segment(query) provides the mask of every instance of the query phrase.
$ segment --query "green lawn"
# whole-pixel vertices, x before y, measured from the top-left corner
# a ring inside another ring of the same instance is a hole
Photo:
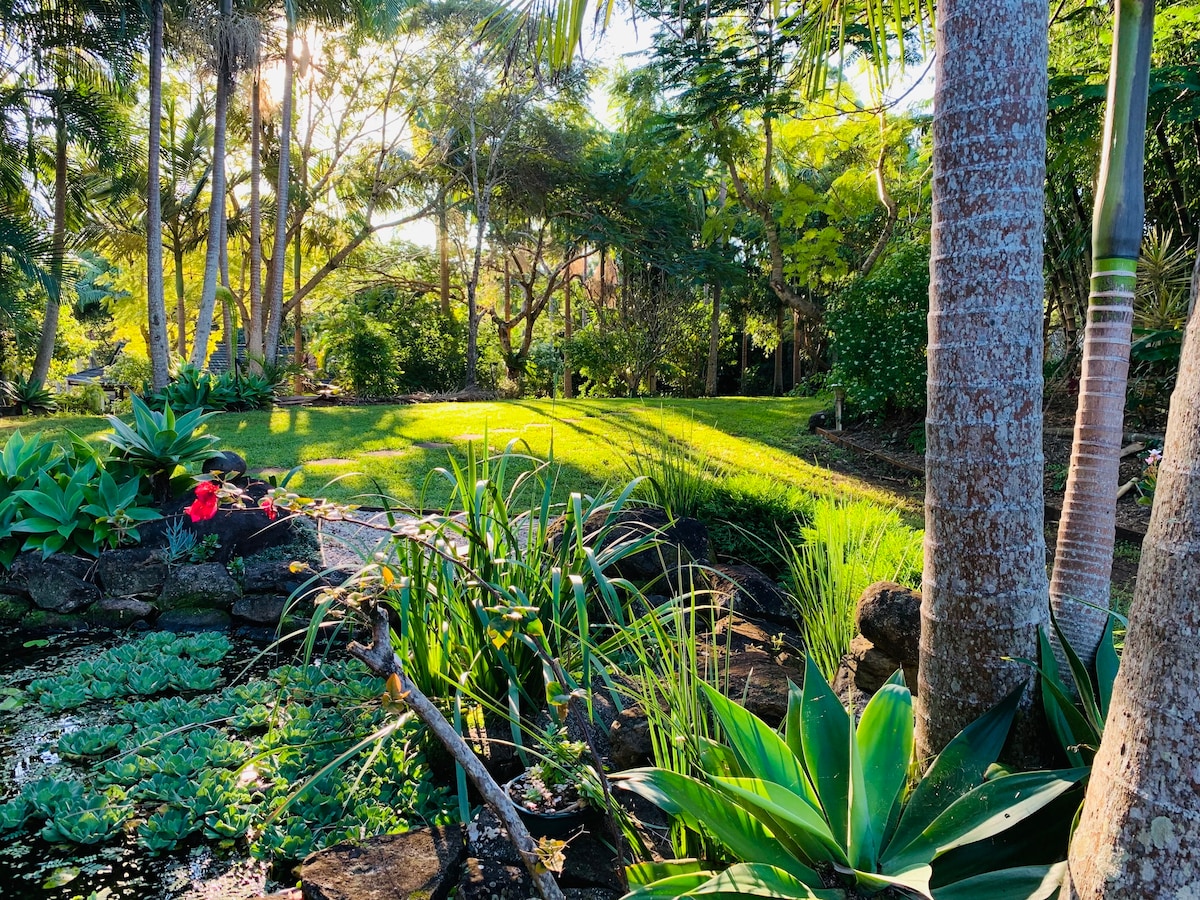
[[[208,427],[222,439],[221,447],[242,453],[252,470],[286,470],[301,464],[304,472],[293,482],[309,494],[376,505],[363,495],[384,493],[407,505],[418,505],[427,473],[446,462],[449,451],[461,458],[468,441],[480,445],[486,430],[491,447],[499,449],[514,439],[542,458],[553,452],[559,468],[557,493],[560,500],[573,490],[592,494],[602,487],[626,483],[630,475],[625,463],[635,442],[654,441],[662,429],[694,450],[707,454],[729,472],[769,476],[820,493],[837,492],[897,503],[893,496],[805,461],[817,440],[806,432],[807,417],[825,405],[821,399],[763,398],[726,398],[699,400],[647,400],[511,401],[384,406],[274,409],[268,412],[219,414]],[[0,441],[16,428],[58,439],[68,429],[94,441],[108,426],[102,417],[58,416],[48,419],[0,419]],[[424,498],[426,508],[443,502],[447,494],[440,485]]]

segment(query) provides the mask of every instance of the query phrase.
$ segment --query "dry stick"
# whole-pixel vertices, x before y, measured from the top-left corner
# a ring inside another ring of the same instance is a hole
[[[505,827],[513,845],[529,873],[541,897],[545,900],[566,900],[552,874],[541,865],[536,851],[537,845],[517,813],[515,806],[439,709],[424,695],[403,670],[402,662],[392,648],[390,626],[386,609],[376,604],[373,609],[373,643],[368,647],[354,640],[349,646],[347,652],[364,663],[376,674],[385,678],[394,675],[399,679],[406,703],[442,743],[462,768]]]

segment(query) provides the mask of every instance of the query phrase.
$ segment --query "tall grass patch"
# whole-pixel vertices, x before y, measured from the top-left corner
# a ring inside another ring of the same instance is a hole
[[[847,651],[855,633],[854,616],[856,602],[864,589],[872,583],[885,580],[916,588],[921,574],[923,532],[907,527],[898,511],[865,501],[819,498],[812,501],[810,525],[801,529],[802,543],[788,541],[784,550],[787,564],[786,583],[801,622],[808,651],[827,680],[832,680],[842,657]]]

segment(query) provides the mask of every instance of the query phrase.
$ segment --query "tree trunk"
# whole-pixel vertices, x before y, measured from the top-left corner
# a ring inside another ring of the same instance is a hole
[[[1094,763],[1079,827],[1071,844],[1070,875],[1075,895],[1083,900],[1130,898],[1180,898],[1200,895],[1200,779],[1196,767],[1200,751],[1200,647],[1200,605],[1196,601],[1196,587],[1200,582],[1200,319],[1189,323],[1170,415],[1149,528],[1145,539],[1121,667],[1114,689],[1102,743]]]
[[[571,285],[572,281],[568,270],[568,275],[564,282],[563,289],[563,300],[564,304],[563,325],[564,340],[563,351],[563,397],[568,400],[573,398],[573,376],[571,368],[570,353],[569,349],[572,335]]]
[[[264,319],[262,273],[262,215],[261,192],[261,135],[262,127],[261,104],[261,71],[256,66],[251,93],[251,151],[250,191],[249,304],[249,316],[246,325],[246,349],[249,357],[262,357],[264,350]]]
[[[1157,123],[1154,131],[1166,173],[1169,190],[1179,221],[1180,228],[1189,239],[1194,235],[1192,224],[1181,182],[1180,176],[1168,138],[1164,120],[1160,119]]]
[[[928,370],[926,527],[917,725],[918,758],[927,762],[960,731],[1029,678],[1028,669],[1010,658],[1036,658],[1038,626],[1047,623],[1043,495],[1041,306],[1043,301],[1043,252],[1048,9],[1045,0],[1003,0],[983,9],[967,0],[947,0],[938,9],[933,138],[933,211]],[[1023,716],[1017,735],[1028,735],[1033,719]],[[1015,748],[1018,758],[1028,752],[1028,737]]]
[[[206,365],[215,307],[223,236],[226,201],[226,174],[225,170],[227,109],[233,88],[232,58],[225,46],[225,38],[221,38],[217,54],[217,84],[214,108],[214,127],[208,243],[200,304],[189,363],[198,369]],[[229,27],[232,16],[232,0],[221,0],[220,9],[221,28]]]
[[[269,316],[264,343],[264,356],[267,362],[272,364],[276,362],[283,315],[283,293],[286,259],[290,156],[290,137],[293,115],[294,57],[292,49],[295,35],[295,24],[290,14],[287,19],[285,38],[285,61],[280,133],[280,156],[276,189],[277,210],[271,262]]]
[[[478,384],[478,333],[480,321],[482,317],[478,311],[477,296],[477,287],[482,265],[482,252],[483,238],[486,221],[480,218],[476,225],[476,235],[471,272],[466,286],[468,321],[468,328],[464,390],[474,390]]]
[[[802,381],[801,323],[799,315],[793,311],[792,348],[792,388],[796,388]]]
[[[173,248],[175,292],[176,296],[176,323],[177,327],[176,352],[179,357],[185,357],[187,352],[186,340],[187,336],[187,318],[186,299],[183,269],[183,253],[181,241],[176,241]]]
[[[782,304],[776,308],[776,346],[774,356],[773,389],[773,395],[778,396],[784,394],[784,310]]]
[[[449,240],[446,203],[446,191],[444,187],[439,194],[437,247],[439,258],[439,292],[442,316],[451,317],[450,289]]]
[[[720,319],[722,286],[720,282],[714,282],[710,287],[712,301],[711,306],[709,348],[706,376],[705,392],[706,396],[713,397],[717,394],[720,359]]]
[[[1096,194],[1093,230],[1093,265],[1075,431],[1050,588],[1051,605],[1063,633],[1085,664],[1090,666],[1107,620],[1116,523],[1115,519],[1137,265],[1144,228],[1143,169],[1147,96],[1154,15],[1153,0],[1120,0],[1115,23],[1101,165]]]
[[[47,380],[56,342],[62,291],[66,246],[66,209],[68,185],[67,130],[64,114],[60,109],[56,115],[55,136],[55,175],[51,270],[46,307],[39,343],[29,381],[43,385]]]
[[[747,396],[749,343],[749,333],[745,326],[743,328],[741,344],[740,367],[739,392],[740,396]]]
[[[150,357],[152,386],[156,390],[163,388],[170,381],[169,369],[170,353],[165,306],[160,168],[161,157],[162,70],[164,5],[163,0],[150,0],[151,24],[149,58],[149,120],[147,186],[147,296],[148,352]]]

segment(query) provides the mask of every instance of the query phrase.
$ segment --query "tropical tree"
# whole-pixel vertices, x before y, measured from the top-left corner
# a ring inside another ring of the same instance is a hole
[[[1196,761],[1200,756],[1196,723],[1200,718],[1200,609],[1195,595],[1200,573],[1200,318],[1192,316],[1187,329],[1178,383],[1174,394],[1149,528],[1144,544],[1122,661],[1078,828],[1070,849],[1070,878],[1074,896],[1083,899],[1184,897],[1200,891],[1200,803],[1197,799]]]
[[[160,177],[162,142],[161,134],[164,39],[164,0],[149,0],[149,15],[150,25],[148,62],[149,84],[146,240],[147,252],[147,309],[148,346],[153,387],[157,390],[165,387],[169,380],[169,348],[163,267],[162,206]]]
[[[1048,12],[1045,0],[1003,0],[982,16],[969,0],[952,0],[938,5],[936,83],[933,126],[933,214],[928,369],[926,528],[917,735],[919,758],[932,759],[959,731],[1027,679],[1027,672],[1011,658],[1036,656],[1037,628],[1047,620],[1043,525],[1042,378],[1043,222]]]
[[[1050,588],[1051,603],[1063,635],[1089,666],[1106,625],[1115,535],[1115,518],[1137,271],[1144,230],[1143,174],[1147,100],[1154,21],[1154,0],[1119,0],[1116,5],[1101,162],[1096,191],[1092,239],[1092,272],[1074,438]]]

